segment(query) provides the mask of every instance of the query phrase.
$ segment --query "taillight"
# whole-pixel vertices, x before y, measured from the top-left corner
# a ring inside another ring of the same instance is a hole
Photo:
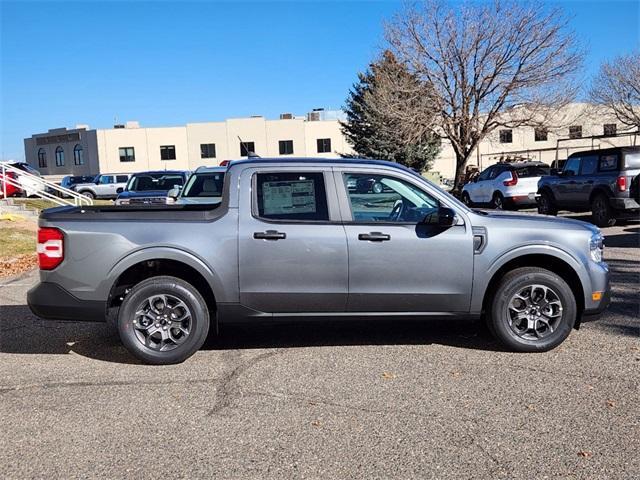
[[[37,238],[38,242],[37,247],[38,258],[39,264],[39,268],[43,270],[51,270],[57,267],[64,259],[64,237],[62,232],[56,228],[42,227],[44,228],[39,228]]]
[[[511,179],[503,181],[503,185],[506,186],[514,186],[517,184],[518,180],[518,176],[516,172],[514,171],[511,172]]]
[[[621,176],[617,177],[617,187],[620,192],[626,191],[627,187],[626,182],[626,176]]]
[[[219,166],[228,166],[230,162],[230,160],[224,160],[219,163]]]

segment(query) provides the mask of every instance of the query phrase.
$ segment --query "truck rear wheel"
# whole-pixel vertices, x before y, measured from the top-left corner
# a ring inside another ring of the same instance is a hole
[[[488,326],[496,338],[510,350],[521,352],[541,352],[551,350],[563,342],[570,333],[576,321],[577,309],[575,297],[570,287],[560,276],[546,269],[531,267],[522,267],[507,273],[500,281],[495,291],[495,297],[491,299],[487,319]]]
[[[180,363],[198,351],[206,339],[209,328],[209,313],[206,302],[197,289],[190,284],[178,278],[169,276],[160,276],[147,279],[134,286],[131,291],[124,299],[118,314],[118,332],[125,347],[136,357],[146,363],[160,365]]]
[[[593,223],[599,227],[605,227],[614,226],[616,222],[614,215],[614,212],[609,203],[609,198],[603,193],[597,195],[592,201],[591,206]]]
[[[543,215],[547,215],[556,216],[558,212],[558,208],[555,204],[553,197],[548,191],[542,191],[538,199],[538,213]]]

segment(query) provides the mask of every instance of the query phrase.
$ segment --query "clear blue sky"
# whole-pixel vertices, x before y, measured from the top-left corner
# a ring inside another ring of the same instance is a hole
[[[1,67],[0,158],[24,159],[23,138],[48,129],[85,123],[94,128],[109,127],[114,121],[139,120],[143,126],[177,125],[197,121],[208,121],[258,114],[272,118],[283,112],[304,113],[315,107],[340,108],[358,70],[363,70],[383,44],[381,24],[402,6],[399,2],[169,2],[101,2],[1,1]],[[587,74],[591,74],[603,58],[630,51],[639,41],[640,4],[636,1],[567,2],[560,3],[573,18],[572,25],[587,48]]]

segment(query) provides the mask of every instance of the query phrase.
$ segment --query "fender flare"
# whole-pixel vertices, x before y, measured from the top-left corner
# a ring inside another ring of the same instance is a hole
[[[553,257],[565,263],[575,272],[581,283],[585,302],[587,293],[591,291],[591,281],[589,275],[581,261],[563,249],[555,245],[523,245],[502,254],[493,260],[490,266],[486,269],[486,273],[481,274],[488,280],[482,282],[480,281],[474,282],[472,305],[471,311],[480,311],[489,285],[498,271],[511,261],[524,256],[531,255],[544,255]],[[544,269],[544,264],[539,266]]]
[[[105,299],[109,295],[118,278],[129,268],[141,262],[160,259],[165,260],[173,260],[184,264],[194,269],[204,278],[211,289],[216,299],[220,299],[225,298],[226,291],[221,279],[209,265],[203,260],[193,253],[173,246],[154,246],[140,249],[129,253],[125,256],[117,261],[107,274],[106,278],[102,284]]]

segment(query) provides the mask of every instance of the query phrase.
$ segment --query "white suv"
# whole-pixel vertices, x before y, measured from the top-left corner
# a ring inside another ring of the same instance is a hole
[[[129,179],[132,174],[102,174],[95,177],[94,181],[90,183],[75,184],[72,189],[79,193],[87,196],[91,198],[108,199],[115,199],[125,188]]]
[[[484,170],[480,175],[462,187],[462,201],[469,206],[486,206],[497,209],[516,209],[520,207],[536,206],[535,195],[538,189],[538,182],[542,176],[550,175],[550,166],[541,162],[523,162],[505,163],[501,162],[493,165]]]

